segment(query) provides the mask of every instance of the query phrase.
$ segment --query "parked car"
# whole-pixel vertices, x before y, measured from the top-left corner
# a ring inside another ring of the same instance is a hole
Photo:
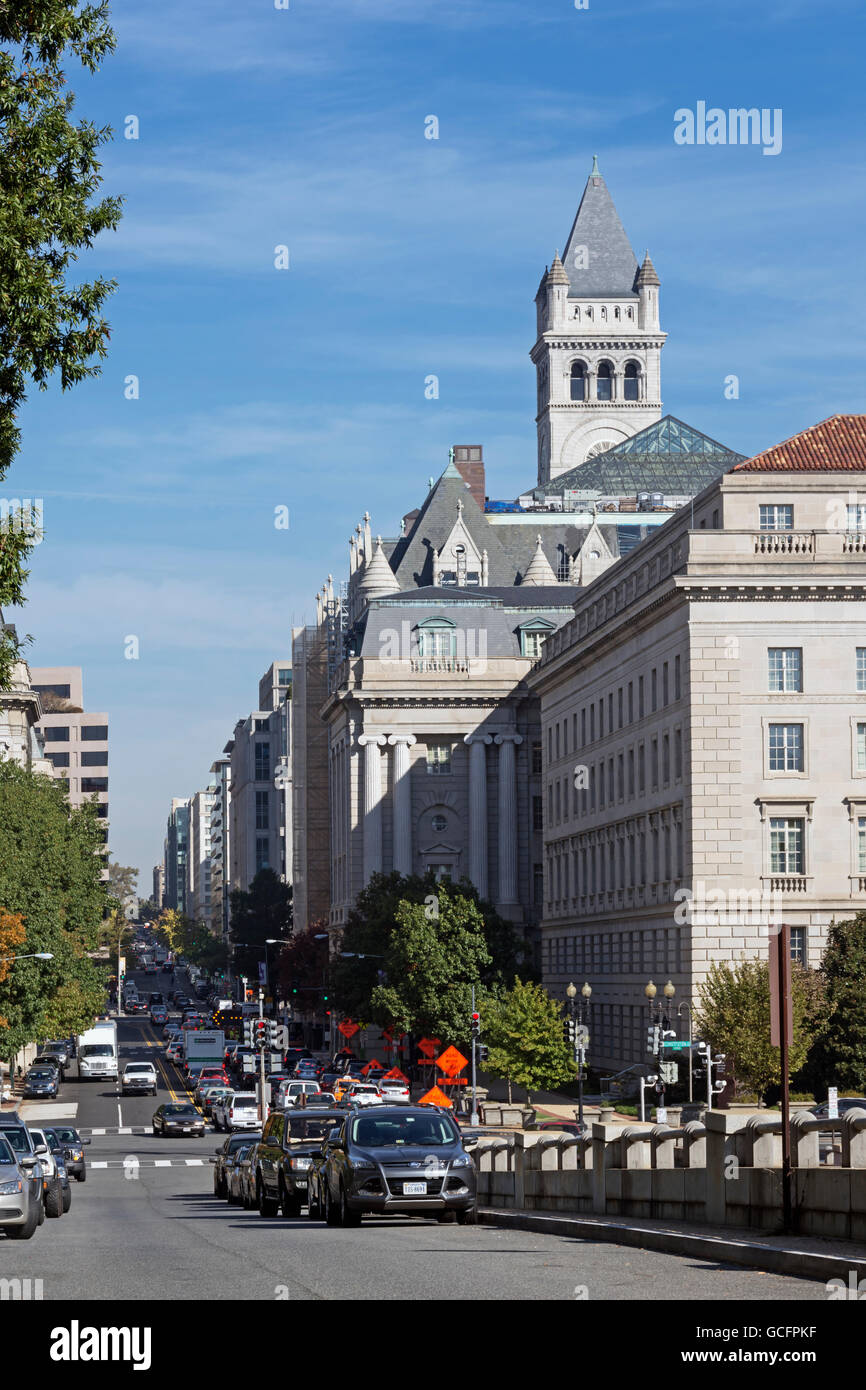
[[[4,1128],[0,1128],[0,1229],[9,1239],[30,1239],[44,1216],[42,1197],[42,1171],[38,1162],[30,1163],[29,1157],[17,1151],[9,1142]]]
[[[153,1064],[146,1062],[133,1062],[127,1064],[121,1075],[121,1091],[123,1095],[144,1093],[156,1096],[158,1087],[158,1078],[156,1070]]]
[[[247,1139],[245,1143],[228,1155],[225,1167],[226,1174],[227,1200],[230,1205],[239,1204],[247,1208],[251,1205],[250,1188],[251,1156],[256,1146],[251,1140]]]
[[[476,1220],[476,1178],[473,1160],[456,1125],[447,1113],[428,1106],[380,1106],[370,1110],[347,1113],[336,1136],[328,1136],[326,1157],[318,1170],[315,1202],[330,1226],[357,1226],[366,1212],[434,1215],[441,1221],[455,1219],[463,1225]]]
[[[840,1097],[836,1102],[838,1114],[840,1117],[852,1110],[858,1108],[866,1109],[866,1098],[858,1097]],[[829,1118],[829,1102],[824,1102],[815,1107],[809,1112],[817,1118]]]
[[[323,1140],[343,1118],[341,1112],[332,1109],[307,1112],[275,1111],[267,1120],[253,1157],[255,1193],[255,1205],[263,1216],[274,1216],[279,1209],[284,1216],[298,1217],[307,1199],[308,1172]]]
[[[258,1101],[255,1092],[245,1092],[229,1090],[215,1100],[212,1107],[211,1115],[215,1130],[223,1129],[229,1131],[240,1129],[256,1130],[259,1124],[258,1109]]]
[[[277,1097],[278,1089],[281,1083],[293,1079],[286,1071],[278,1071],[268,1074],[266,1082],[269,1094],[269,1102],[271,1109],[277,1105]]]
[[[72,1056],[67,1039],[45,1043],[39,1047],[37,1056],[34,1064],[54,1063],[62,1074],[70,1063]]]
[[[71,1126],[60,1124],[54,1125],[45,1130],[46,1134],[54,1134],[64,1147],[65,1163],[69,1175],[79,1182],[86,1182],[86,1162],[83,1148],[91,1144],[91,1138],[82,1138],[77,1130]]]
[[[187,1134],[196,1137],[203,1137],[205,1133],[205,1120],[201,1113],[191,1103],[175,1102],[167,1102],[157,1108],[152,1117],[152,1131],[154,1136],[166,1137]]]
[[[65,1214],[71,1207],[71,1187],[69,1175],[66,1165],[64,1147],[50,1129],[35,1129],[31,1127],[30,1131],[35,1145],[46,1144],[49,1152],[46,1161],[49,1171],[49,1185],[52,1178],[56,1178],[60,1183],[61,1213],[49,1209],[47,1197],[48,1189],[46,1189],[46,1214],[50,1216]]]
[[[378,1086],[384,1103],[391,1104],[410,1103],[411,1098],[409,1084],[396,1078],[382,1079]]]
[[[214,1166],[214,1194],[222,1199],[227,1197],[226,1171],[225,1167],[227,1159],[240,1147],[251,1143],[255,1144],[261,1136],[258,1132],[250,1134],[237,1134],[229,1135],[224,1142],[216,1151],[216,1157],[210,1161]]]
[[[37,1144],[26,1124],[17,1112],[0,1113],[0,1134],[15,1151],[19,1164],[30,1170],[38,1193],[43,1214],[39,1221],[46,1215],[59,1217],[62,1212],[62,1196],[60,1179],[43,1136]]]
[[[24,1079],[23,1096],[29,1098],[57,1097],[59,1090],[59,1070],[54,1066],[33,1065],[27,1072]]]

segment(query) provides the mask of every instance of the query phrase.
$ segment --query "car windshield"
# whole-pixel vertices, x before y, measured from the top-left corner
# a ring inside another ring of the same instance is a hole
[[[50,1079],[54,1074],[50,1069],[33,1069],[29,1074],[32,1079]]]
[[[255,1097],[242,1097],[238,1096],[233,1098],[232,1103],[233,1108],[252,1108],[256,1106],[257,1102]]]
[[[126,1071],[128,1073],[152,1073],[154,1069],[151,1064],[133,1064],[127,1064]]]
[[[54,1127],[53,1131],[58,1137],[61,1142],[65,1144],[80,1144],[81,1140],[75,1129],[68,1127]]]
[[[107,1044],[91,1044],[82,1046],[81,1052],[82,1058],[101,1057],[109,1057],[114,1055],[112,1047]]]
[[[291,1139],[303,1139],[318,1140],[328,1137],[334,1127],[335,1115],[328,1115],[315,1118],[298,1118],[292,1117],[289,1121],[289,1134]]]
[[[435,1146],[454,1145],[458,1140],[453,1127],[447,1119],[438,1115],[376,1116],[371,1114],[355,1118],[350,1135],[354,1143],[369,1148]]]
[[[166,1105],[164,1112],[166,1115],[177,1116],[188,1116],[197,1117],[198,1113],[194,1107],[189,1105],[174,1104],[176,1105]]]
[[[17,1153],[30,1153],[30,1147],[28,1140],[27,1132],[23,1126],[3,1126],[2,1135]]]

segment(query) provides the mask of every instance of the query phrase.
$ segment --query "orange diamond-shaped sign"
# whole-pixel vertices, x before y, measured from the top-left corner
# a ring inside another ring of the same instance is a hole
[[[432,1059],[440,1042],[439,1038],[432,1038],[424,1037],[417,1044],[419,1052],[428,1058]]]
[[[396,1066],[384,1073],[382,1080],[389,1079],[398,1080],[408,1084],[409,1078]]]
[[[344,1020],[337,1025],[339,1031],[347,1040],[354,1036],[359,1030],[359,1026],[350,1020]]]
[[[447,1048],[436,1060],[436,1065],[449,1077],[456,1076],[468,1063],[468,1059],[464,1056],[452,1045]]]
[[[428,1104],[438,1106],[451,1107],[452,1103],[448,1096],[437,1086],[433,1086],[419,1101],[418,1104]]]

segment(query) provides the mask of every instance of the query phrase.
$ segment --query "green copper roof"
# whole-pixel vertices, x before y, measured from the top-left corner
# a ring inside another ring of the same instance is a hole
[[[556,495],[565,490],[595,493],[607,496],[632,496],[641,491],[693,496],[745,457],[673,416],[668,415],[607,451],[568,471],[534,491],[546,495]]]

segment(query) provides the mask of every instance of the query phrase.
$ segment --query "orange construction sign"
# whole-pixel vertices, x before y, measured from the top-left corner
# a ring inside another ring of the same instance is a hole
[[[467,1066],[469,1060],[464,1056],[453,1045],[448,1047],[436,1061],[436,1065],[449,1077],[455,1076]]]
[[[450,1099],[438,1086],[433,1086],[418,1102],[418,1104],[428,1104],[436,1106],[451,1107],[452,1103]]]
[[[441,1039],[424,1037],[417,1044],[419,1052],[431,1060],[434,1056],[436,1049],[441,1043]]]
[[[356,1034],[359,1030],[359,1025],[349,1020],[344,1020],[337,1025],[338,1031],[348,1040]]]
[[[389,1079],[398,1080],[409,1084],[409,1078],[396,1066],[383,1074],[382,1080]]]
[[[371,1059],[362,1070],[365,1075],[375,1070],[382,1070],[382,1064],[376,1059]]]

